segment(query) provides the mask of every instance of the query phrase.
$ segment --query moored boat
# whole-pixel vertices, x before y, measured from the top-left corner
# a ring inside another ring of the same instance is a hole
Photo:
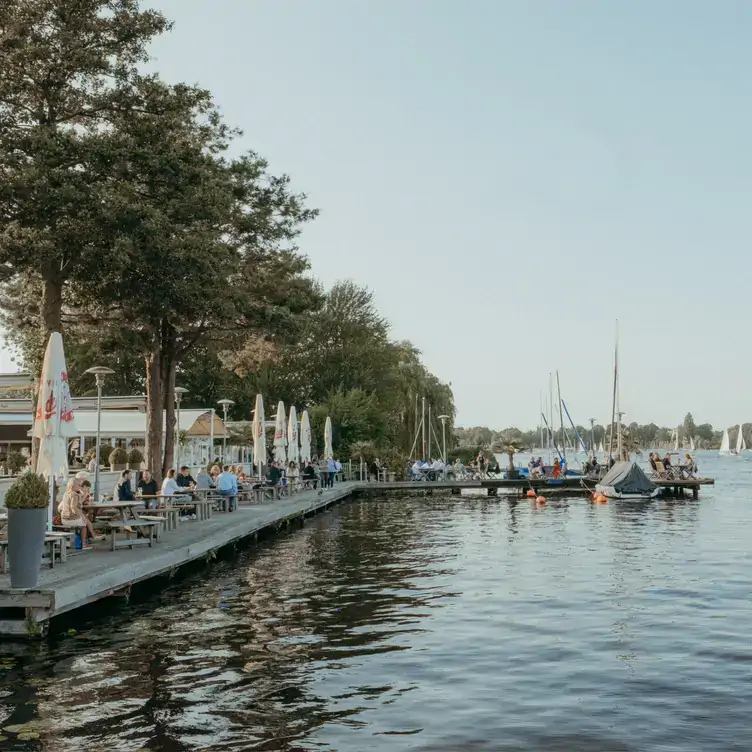
[[[636,500],[648,500],[660,495],[661,489],[652,482],[636,462],[631,461],[617,462],[606,474],[596,486],[596,491],[609,499]]]

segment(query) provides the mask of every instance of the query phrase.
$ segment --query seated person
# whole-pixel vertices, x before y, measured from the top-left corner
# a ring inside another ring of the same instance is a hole
[[[196,478],[196,488],[199,490],[208,490],[214,488],[214,481],[210,474],[207,472],[207,468],[202,467],[199,471]]]
[[[91,523],[84,513],[82,506],[90,500],[90,481],[76,477],[70,480],[65,493],[58,508],[62,525],[69,527],[80,527],[82,546],[89,549],[88,538],[97,538],[102,536],[95,533]]]
[[[195,480],[190,473],[190,469],[185,465],[180,468],[180,473],[176,476],[176,481],[179,488],[190,488],[195,486]]]
[[[136,498],[131,486],[131,470],[124,470],[122,472],[120,480],[116,488],[116,496],[118,501],[134,501]]]
[[[281,481],[282,477],[282,472],[277,463],[272,463],[269,467],[267,476],[270,484],[274,486],[279,485]]]
[[[309,485],[316,489],[318,485],[318,479],[316,470],[311,462],[309,460],[304,466],[300,476],[303,482]]]
[[[153,479],[150,470],[145,470],[137,485],[137,489],[142,496],[153,497],[158,496],[158,488],[156,480]],[[147,509],[157,508],[158,504],[158,499],[154,498],[155,499],[147,499],[145,504]]]
[[[237,479],[236,475],[232,472],[229,465],[225,465],[222,472],[217,479],[217,490],[221,496],[229,498],[229,511],[234,511],[237,505],[237,498],[238,492]]]
[[[176,476],[175,469],[170,468],[167,473],[162,483],[161,494],[164,496],[172,496],[180,492],[180,488],[176,481],[175,474]]]

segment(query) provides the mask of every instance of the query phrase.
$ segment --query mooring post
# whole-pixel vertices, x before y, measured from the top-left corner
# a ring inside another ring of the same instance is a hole
[[[694,500],[698,500],[699,496],[699,485],[695,485],[692,489],[693,498]]]

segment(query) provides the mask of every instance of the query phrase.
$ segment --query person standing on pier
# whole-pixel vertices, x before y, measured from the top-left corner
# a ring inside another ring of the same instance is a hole
[[[327,462],[328,478],[328,487],[333,488],[336,471],[336,464],[334,458],[330,458]]]

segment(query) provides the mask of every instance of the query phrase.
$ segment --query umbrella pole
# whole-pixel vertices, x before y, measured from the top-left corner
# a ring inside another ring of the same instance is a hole
[[[49,480],[49,513],[48,518],[47,529],[50,533],[53,528],[54,509],[55,495],[55,482],[54,477],[51,473]]]

